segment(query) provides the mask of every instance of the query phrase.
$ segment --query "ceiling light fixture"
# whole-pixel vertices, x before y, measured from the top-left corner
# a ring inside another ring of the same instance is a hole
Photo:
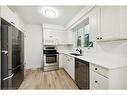
[[[49,18],[56,18],[58,15],[58,11],[55,9],[50,7],[46,7],[42,9],[42,11],[43,15]]]

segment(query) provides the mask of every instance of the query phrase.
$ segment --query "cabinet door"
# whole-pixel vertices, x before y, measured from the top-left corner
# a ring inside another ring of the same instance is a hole
[[[90,32],[90,40],[92,41],[99,40],[100,34],[101,36],[100,29],[100,9],[101,8],[97,7],[93,9],[90,14],[89,18]]]
[[[71,77],[74,81],[75,79],[75,68],[74,57],[71,57],[69,56],[68,69],[68,73]]]
[[[59,42],[60,40],[60,44],[67,44],[68,42],[68,33],[64,31],[61,31],[61,35],[58,37],[60,37]]]
[[[63,66],[65,70],[70,76],[74,81],[75,79],[75,69],[74,58],[67,55],[64,55],[63,53],[63,61],[64,59],[63,63],[64,61]],[[60,62],[60,64],[61,64],[61,63]]]
[[[64,58],[63,54],[59,54],[59,67],[62,68],[64,64]]]
[[[113,7],[110,6],[106,6],[108,7],[101,7],[101,34],[102,40],[105,40],[116,39],[120,37],[119,33],[120,29],[120,7],[116,7],[112,6]]]
[[[69,35],[68,31],[64,31],[58,30],[60,31],[55,31],[55,34],[54,35],[56,39],[56,43],[60,45],[68,44],[69,42]]]
[[[108,79],[101,75],[91,70],[90,71],[90,89],[93,89],[93,87],[96,89],[108,89]]]
[[[63,57],[64,61],[63,59],[63,66],[66,72],[67,72],[67,57],[64,53]]]
[[[53,34],[56,40],[56,43],[59,44],[63,44],[64,42],[63,43],[64,39],[64,36],[65,38],[63,31],[54,31],[54,33]]]
[[[127,40],[127,6],[121,6],[120,9],[120,34],[121,38],[125,38],[124,39],[126,38]]]
[[[69,66],[70,68],[69,63],[70,61],[68,55],[66,55],[66,68],[65,68],[68,74],[70,75],[70,69]]]
[[[45,29],[44,30],[44,44],[47,45],[55,45],[56,44],[54,35],[53,31],[54,32],[53,30]]]
[[[1,9],[1,17],[10,23],[14,25],[15,23],[15,16],[13,12],[7,7],[6,6],[2,6]]]
[[[51,35],[50,37],[51,33],[51,30],[44,29],[43,32],[44,30],[43,34],[44,32],[44,40],[46,40],[51,39]]]

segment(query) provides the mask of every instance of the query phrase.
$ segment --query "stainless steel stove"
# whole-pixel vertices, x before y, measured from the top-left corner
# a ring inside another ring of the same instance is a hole
[[[56,49],[56,47],[46,46],[43,51],[44,55],[44,65],[43,69],[44,71],[55,70],[59,68],[59,54]]]

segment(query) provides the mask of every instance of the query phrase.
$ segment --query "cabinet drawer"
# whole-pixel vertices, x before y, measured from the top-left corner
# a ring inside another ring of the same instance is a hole
[[[106,69],[97,65],[95,65],[91,63],[90,65],[90,69],[108,78],[109,78],[109,73],[108,69]]]
[[[90,71],[90,88],[93,89],[93,88],[98,89],[108,89],[108,78],[105,77],[91,70]]]

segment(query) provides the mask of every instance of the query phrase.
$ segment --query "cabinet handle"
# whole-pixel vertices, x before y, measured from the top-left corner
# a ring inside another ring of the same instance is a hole
[[[102,39],[102,37],[99,38]]]
[[[98,83],[98,81],[95,81],[95,83]]]
[[[99,40],[99,38],[96,39]]]
[[[14,24],[16,23],[12,22],[10,23]]]
[[[98,68],[95,68],[95,70],[98,70]]]

